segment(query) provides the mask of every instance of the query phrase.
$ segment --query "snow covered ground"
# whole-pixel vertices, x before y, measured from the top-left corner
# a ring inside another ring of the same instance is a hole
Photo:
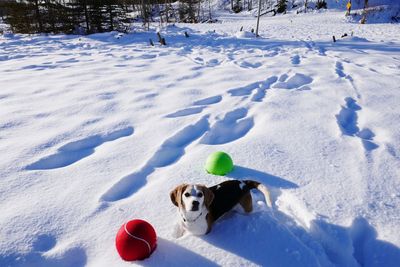
[[[261,20],[260,38],[246,37],[256,21],[252,18],[233,19],[227,14],[219,24],[171,26],[161,31],[168,46],[149,46],[149,38],[156,40],[155,32],[138,32],[120,37],[113,33],[84,36],[36,36],[0,35],[0,266],[133,266],[119,258],[114,245],[114,238],[120,226],[129,219],[140,218],[152,223],[158,234],[158,247],[149,259],[132,265],[150,266],[398,266],[400,259],[400,109],[400,26],[395,24],[361,25],[347,22],[340,11],[313,14],[279,16]],[[172,228],[178,218],[168,193],[182,182],[212,185],[230,178],[260,180],[273,190],[274,213],[267,208],[261,195],[254,191],[255,211],[249,215],[230,213],[216,224],[209,235],[202,237],[188,236],[178,239],[171,238]],[[226,177],[209,175],[204,170],[205,160],[210,153],[220,150],[228,152],[234,160],[235,170]],[[238,33],[242,25],[246,33]],[[185,39],[184,30],[191,36]],[[338,41],[331,42],[334,34]]]

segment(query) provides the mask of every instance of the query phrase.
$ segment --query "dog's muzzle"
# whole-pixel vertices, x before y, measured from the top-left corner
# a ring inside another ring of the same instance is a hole
[[[194,201],[193,200],[192,205],[191,211],[198,211],[199,209],[199,205],[200,203],[198,201]]]

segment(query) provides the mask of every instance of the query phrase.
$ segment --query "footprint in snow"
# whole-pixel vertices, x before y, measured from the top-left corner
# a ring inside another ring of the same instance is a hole
[[[359,133],[359,129],[357,125],[358,116],[356,112],[360,110],[361,110],[361,108],[352,97],[348,97],[344,99],[346,103],[343,107],[342,105],[340,112],[336,116],[337,122],[342,133],[342,134],[350,136],[354,136],[358,131]]]
[[[400,261],[400,249],[394,245],[388,242],[378,239],[378,232],[366,219],[361,217],[356,217],[353,221],[352,225],[351,225],[349,230],[353,245],[353,256],[360,265],[361,266],[365,266],[372,262],[379,263],[375,266],[397,266]]]
[[[300,56],[298,55],[296,55],[291,58],[291,63],[294,65],[299,65],[301,61],[300,60]]]
[[[5,99],[11,96],[11,95],[6,94],[2,94],[1,96],[0,94],[0,100]]]
[[[338,60],[335,64],[335,71],[339,78],[343,78],[347,80],[350,84],[354,91],[357,95],[358,98],[361,98],[361,96],[357,88],[351,75],[346,74],[344,71],[343,63],[339,61]],[[344,60],[344,62],[348,63],[352,63],[350,61]]]
[[[173,118],[191,115],[201,113],[207,105],[210,105],[218,103],[222,100],[222,96],[218,95],[199,100],[194,102],[193,105],[198,107],[187,108],[182,110],[177,111],[173,113],[166,115],[167,118]]]
[[[247,61],[243,61],[239,62],[235,62],[235,64],[236,64],[242,68],[251,69],[253,69],[258,68],[262,66],[262,63],[260,62],[256,62],[252,63]]]
[[[31,251],[27,253],[22,254],[14,253],[8,255],[4,255],[0,254],[0,266],[71,266],[82,267],[86,265],[87,261],[87,257],[86,253],[84,249],[80,247],[75,247],[66,249],[61,252],[63,253],[55,253],[54,256],[43,254],[55,248],[56,240],[53,236],[45,234],[37,236],[35,241],[33,242]]]
[[[195,79],[201,76],[202,74],[203,76],[203,73],[199,71],[195,71],[194,73],[188,75],[184,75],[180,77],[179,76],[176,80],[179,82],[183,82],[182,81]]]
[[[313,49],[314,43],[313,42],[303,41],[302,42],[306,48],[310,51],[314,50]]]
[[[147,78],[147,80],[152,81],[157,81],[162,79],[166,77],[166,75],[162,74],[155,74],[157,75],[152,75]]]
[[[187,126],[171,137],[164,141],[155,153],[146,163],[141,169],[120,179],[101,196],[100,201],[106,201],[111,202],[120,200],[128,197],[137,191],[145,185],[147,181],[147,176],[153,173],[156,169],[168,166],[178,161],[185,153],[185,148],[194,141],[201,137],[209,128],[208,116],[205,116],[195,124]]]
[[[54,69],[59,67],[62,68],[66,68],[65,66],[51,65],[41,64],[43,65],[32,64],[34,65],[28,65],[21,68],[19,69],[22,70],[35,70],[39,71],[49,69]]]
[[[370,151],[375,149],[379,147],[378,145],[373,142],[372,142],[375,135],[370,129],[366,128],[365,128],[358,132],[357,135],[360,139],[361,138],[362,143],[365,150]]]
[[[223,61],[216,59],[218,58],[215,58],[208,60],[206,63],[207,66],[210,67],[214,67],[219,66],[222,62]]]
[[[307,208],[305,204],[293,194],[283,190],[276,202],[278,208],[274,215],[282,225],[286,224],[291,233],[298,237],[306,247],[319,253],[321,259],[325,259],[327,263],[335,263],[334,266],[367,266],[369,262],[374,266],[397,266],[400,259],[400,249],[391,243],[377,239],[378,234],[376,230],[365,218],[359,217],[354,218],[352,223],[348,228],[330,223],[326,222],[323,218]]]
[[[196,63],[199,64],[204,64],[204,59],[200,57],[196,57],[192,60]]]
[[[341,78],[342,78],[346,77],[346,73],[345,75],[343,65],[341,62],[337,61],[335,65],[335,69],[336,73],[340,79]]]
[[[116,98],[114,97],[118,94],[115,92],[104,92],[106,93],[101,93],[97,95],[98,98],[102,100],[110,100],[114,98]]]
[[[167,118],[173,118],[187,116],[195,114],[201,113],[205,107],[195,107],[193,108],[189,108],[177,111],[173,113],[166,115]]]
[[[68,166],[94,153],[96,148],[104,143],[116,140],[120,138],[132,135],[134,130],[132,127],[128,127],[110,133],[105,135],[96,135],[88,137],[84,139],[68,143],[58,149],[57,153],[43,158],[31,164],[26,167],[27,170],[39,170],[54,169]]]
[[[283,74],[279,77],[278,81],[281,82],[285,82],[289,77],[289,75],[287,74]]]
[[[56,61],[57,64],[68,63],[76,63],[81,62],[75,58],[70,58],[65,60]]]
[[[42,234],[40,235],[38,235],[36,239],[33,243],[33,250],[39,252],[45,252],[51,250],[56,244],[56,240],[52,235]]]
[[[157,57],[157,55],[153,54],[144,54],[138,57],[140,59],[153,59]]]
[[[322,56],[326,56],[326,48],[322,46],[319,46],[318,49],[319,55]]]
[[[273,77],[270,77],[263,83],[257,89],[256,93],[252,96],[251,100],[254,102],[261,102],[265,96],[266,94],[266,90],[270,89],[271,85],[275,83],[278,79],[276,76],[271,76]]]
[[[277,81],[277,77],[276,76],[272,76],[263,81],[259,81],[249,84],[245,86],[233,89],[228,90],[228,93],[232,96],[247,96],[251,95],[252,91],[256,89],[259,91],[261,90],[263,91],[270,88],[272,84],[276,82]],[[261,97],[261,92],[258,92],[258,96],[255,97],[253,101],[258,101],[264,97],[262,95]]]
[[[248,110],[244,108],[240,108],[229,112],[228,112],[222,120],[216,122],[212,127],[209,132],[207,132],[201,140],[200,143],[214,145],[219,144],[223,144],[231,142],[241,138],[245,136],[250,130],[254,126],[254,122],[253,118],[246,118]]]
[[[343,107],[342,105],[340,112],[336,116],[337,122],[342,134],[350,136],[356,136],[360,138],[365,149],[365,150],[370,151],[375,149],[380,147],[372,141],[375,135],[370,129],[366,128],[360,130],[358,126],[357,127],[358,121],[358,117],[357,113],[361,108],[352,97],[348,97],[344,99],[346,103]]]
[[[216,59],[218,58],[205,59],[199,56],[193,58],[189,57],[190,60],[199,65],[203,67],[215,67],[221,64],[222,62],[223,61]]]
[[[281,76],[280,81],[277,83],[272,86],[273,88],[288,89],[290,89],[309,90],[309,87],[305,86],[313,82],[313,79],[309,76],[300,73],[296,73],[296,74],[290,77],[291,78],[285,78],[288,76]],[[281,77],[285,77],[284,81],[281,81]]]
[[[247,96],[251,94],[253,90],[259,88],[260,84],[260,82],[255,82],[250,84],[249,84],[245,86],[233,89],[228,90],[228,93],[232,96]]]
[[[218,95],[214,96],[199,100],[194,102],[193,105],[200,106],[206,105],[210,105],[218,103],[222,100],[222,96],[221,95]]]

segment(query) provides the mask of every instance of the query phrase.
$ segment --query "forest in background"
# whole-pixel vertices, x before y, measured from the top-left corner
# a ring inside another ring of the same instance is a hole
[[[255,13],[260,2],[261,16],[268,14],[273,16],[279,13],[284,13],[288,10],[296,10],[297,13],[306,12],[317,9],[325,9],[329,7],[345,6],[347,0],[236,0],[182,0],[178,1],[174,0],[0,0],[0,22],[6,23],[10,32],[27,34],[40,33],[88,34],[113,31],[130,32],[134,23],[139,23],[148,28],[153,21],[162,24],[179,22],[188,23],[208,23],[218,21],[213,14],[216,8],[228,9],[233,13],[248,11]],[[390,1],[392,0],[352,0],[353,5],[366,9],[370,2]]]
[[[212,13],[212,0],[183,0],[179,1],[169,0],[2,0],[0,4],[0,18],[7,24],[13,33],[52,33],[85,34],[113,31],[128,32],[132,23],[141,22],[145,25],[155,21],[162,23],[172,23],[176,22],[193,23],[215,22]],[[294,0],[262,0],[261,4],[266,12],[275,14],[285,12],[288,5],[292,7],[296,5]],[[244,10],[250,11],[258,7],[258,0],[227,0],[226,4],[233,12],[238,13]],[[326,7],[326,0],[316,0],[316,7]]]

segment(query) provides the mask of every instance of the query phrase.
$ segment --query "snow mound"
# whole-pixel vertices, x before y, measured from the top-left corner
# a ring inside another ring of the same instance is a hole
[[[255,36],[256,35],[252,32],[246,31],[239,31],[235,33],[235,37],[239,39],[242,38],[254,38]]]

